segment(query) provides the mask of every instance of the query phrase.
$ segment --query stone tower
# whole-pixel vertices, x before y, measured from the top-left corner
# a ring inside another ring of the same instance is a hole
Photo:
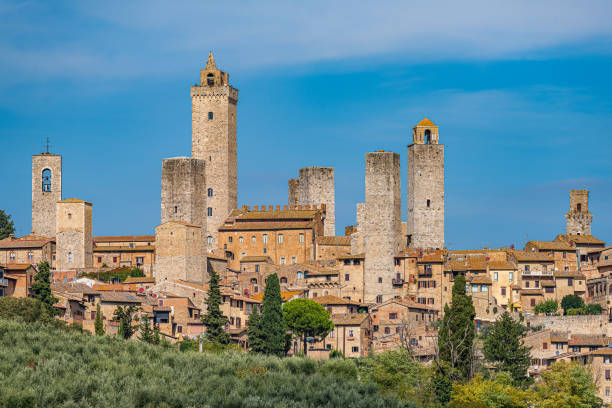
[[[212,249],[217,248],[217,231],[231,211],[237,207],[237,112],[238,90],[229,85],[229,75],[217,69],[212,52],[208,58],[205,68],[200,71],[200,83],[191,87],[192,109],[192,158],[205,160],[207,202],[205,223],[194,223],[198,225],[203,225],[205,230],[204,236],[211,236],[213,240],[205,242],[206,249]]]
[[[444,248],[444,145],[439,143],[438,127],[430,120],[425,118],[413,128],[413,142],[408,146],[407,201],[407,246],[413,248]]]
[[[32,155],[32,234],[47,237],[55,237],[56,233],[56,203],[62,199],[62,156],[48,153],[41,153],[41,155]]]
[[[400,155],[392,152],[379,151],[366,154],[365,183],[365,214],[360,214],[364,218],[363,235],[363,243],[365,250],[364,302],[374,302],[379,303],[394,297],[392,280],[395,276],[394,269],[394,258],[401,249],[401,193],[400,170]]]
[[[172,281],[178,279],[203,284],[210,280],[205,267],[206,261],[203,251],[201,227],[196,225],[181,221],[168,221],[156,227],[156,257],[154,270],[153,274],[157,282],[168,280]]]
[[[171,221],[180,221],[199,226],[202,234],[206,233],[207,218],[206,214],[207,202],[206,178],[205,173],[206,161],[185,157],[163,159],[162,166],[161,220],[161,224]],[[206,235],[202,235],[202,242],[206,242]]]
[[[591,235],[591,224],[593,217],[589,211],[588,205],[589,197],[589,190],[570,190],[570,209],[565,216],[566,220],[566,233],[570,235]]]
[[[92,220],[92,204],[82,200],[73,198],[57,202],[56,253],[56,261],[55,265],[57,270],[69,270],[92,267],[93,261]]]
[[[289,205],[315,205],[326,204],[326,212],[324,224],[324,236],[335,236],[335,192],[334,171],[334,167],[307,167],[299,170],[299,179],[290,179],[288,184],[289,190],[289,194],[288,201]]]

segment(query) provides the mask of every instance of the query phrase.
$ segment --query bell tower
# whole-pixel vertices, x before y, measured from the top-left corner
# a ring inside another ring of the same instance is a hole
[[[62,156],[49,153],[47,147],[47,151],[40,154],[32,156],[32,234],[45,237],[56,237],[56,205],[58,201],[62,200]]]
[[[444,248],[444,145],[440,144],[438,128],[431,120],[425,118],[413,128],[413,142],[408,146],[407,203],[407,247],[414,248]]]
[[[237,207],[237,113],[238,91],[229,84],[229,74],[217,69],[213,54],[210,52],[205,68],[200,71],[200,82],[191,87],[192,109],[192,158],[204,160],[205,164],[205,180],[206,204],[205,213],[206,221],[198,224],[206,226],[204,245],[206,250],[217,248],[217,239],[218,229],[232,210]]]
[[[588,207],[589,199],[589,190],[570,190],[570,209],[565,216],[566,220],[566,233],[569,235],[591,235],[591,224],[593,217],[590,212]]]

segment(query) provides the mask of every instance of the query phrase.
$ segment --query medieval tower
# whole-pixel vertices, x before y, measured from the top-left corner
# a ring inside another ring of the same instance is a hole
[[[206,240],[204,244],[207,250],[217,248],[217,231],[231,211],[237,207],[237,112],[238,90],[229,85],[229,75],[217,69],[212,53],[209,54],[205,69],[200,71],[200,83],[191,87],[192,109],[192,158],[205,161],[206,222],[194,223],[203,227],[205,231]]]
[[[401,193],[400,170],[400,155],[392,152],[380,151],[366,154],[365,177],[365,214],[361,214],[363,221],[363,244],[365,251],[364,302],[373,302],[380,303],[394,297],[392,281],[395,276],[394,265],[394,258],[401,249]]]
[[[566,233],[569,235],[591,235],[591,224],[593,217],[589,211],[588,205],[589,197],[589,190],[570,190],[570,209],[565,216],[566,220]]]
[[[92,204],[83,200],[73,198],[56,202],[56,207],[57,221],[56,226],[56,270],[71,270],[91,267],[93,263],[92,215]]]
[[[62,156],[51,154],[47,152],[32,156],[32,234],[47,237],[55,237],[56,233],[56,203],[62,199]]]
[[[444,145],[439,144],[439,138],[438,127],[430,120],[425,118],[413,128],[413,139],[412,144],[408,146],[407,211],[407,246],[413,248],[444,248]]]
[[[325,204],[326,210],[324,224],[324,236],[335,236],[335,194],[334,171],[334,167],[308,167],[299,169],[299,179],[290,179],[288,183],[289,190],[288,205],[316,205]]]

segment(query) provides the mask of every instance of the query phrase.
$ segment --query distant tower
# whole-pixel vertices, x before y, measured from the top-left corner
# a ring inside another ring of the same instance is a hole
[[[47,237],[55,237],[56,233],[56,203],[62,199],[62,156],[51,154],[47,152],[32,156],[32,234]]]
[[[357,214],[364,219],[362,232],[365,254],[364,303],[374,302],[379,303],[395,297],[392,282],[395,275],[394,258],[401,249],[401,193],[400,170],[400,155],[392,152],[379,151],[366,154],[365,179],[365,214]]]
[[[299,179],[290,179],[288,183],[289,193],[288,201],[290,205],[315,205],[326,204],[326,212],[324,224],[324,236],[335,236],[335,192],[334,167],[308,167],[299,169]]]
[[[565,216],[566,220],[566,233],[569,235],[591,235],[591,224],[593,217],[589,211],[588,205],[589,197],[589,190],[570,190],[570,209]]]
[[[71,270],[92,267],[93,261],[92,220],[92,204],[82,200],[73,198],[71,199],[63,200],[56,203],[57,208],[56,257],[56,270]]]
[[[162,166],[161,220],[161,224],[171,221],[180,221],[199,226],[202,234],[206,233],[207,209],[207,197],[205,171],[205,160],[185,157],[163,159]],[[202,243],[206,242],[208,236],[202,235]]]
[[[206,208],[206,222],[195,224],[205,226],[206,231],[203,235],[212,237],[212,241],[203,243],[207,249],[217,248],[217,238],[218,230],[232,210],[237,207],[237,112],[238,90],[229,85],[229,75],[217,69],[211,52],[204,70],[200,70],[200,83],[191,87],[192,109],[192,158],[205,160],[207,201]]]
[[[425,118],[413,128],[413,143],[408,146],[407,215],[407,246],[413,248],[444,248],[444,145],[439,144],[438,127],[430,120]]]

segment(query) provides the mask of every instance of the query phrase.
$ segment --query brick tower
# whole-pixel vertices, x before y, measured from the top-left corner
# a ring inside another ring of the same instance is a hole
[[[438,126],[429,119],[425,118],[413,128],[413,143],[408,146],[407,213],[407,246],[413,248],[444,248],[444,145],[439,144]]]
[[[589,190],[570,190],[570,209],[565,216],[566,220],[566,233],[569,235],[591,235],[591,224],[593,217],[589,211],[588,205],[589,197]]]
[[[56,203],[62,199],[62,156],[51,154],[47,152],[32,156],[32,234],[47,237],[55,237],[56,233]]]
[[[191,87],[192,109],[192,158],[205,160],[206,176],[206,222],[195,224],[204,226],[206,232],[202,235],[213,237],[204,243],[206,249],[212,249],[217,248],[217,231],[231,211],[237,207],[237,112],[238,90],[229,85],[229,75],[217,69],[211,52],[205,68],[200,71],[200,83]]]

